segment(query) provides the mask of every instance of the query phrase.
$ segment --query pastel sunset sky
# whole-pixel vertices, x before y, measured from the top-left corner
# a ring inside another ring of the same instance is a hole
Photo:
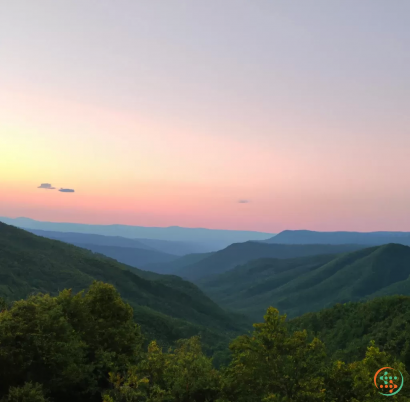
[[[255,230],[276,233],[285,229],[342,230],[410,230],[410,0],[270,0],[34,0],[0,2],[0,216],[16,217],[24,216],[39,220],[87,223],[199,227]],[[37,188],[44,182],[53,185],[54,190]],[[72,193],[60,192],[60,188],[75,189]]]

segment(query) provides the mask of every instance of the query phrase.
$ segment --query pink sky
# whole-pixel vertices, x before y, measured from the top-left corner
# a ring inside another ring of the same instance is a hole
[[[0,5],[0,36],[7,39],[0,46],[5,62],[0,65],[0,216],[24,216],[39,220],[105,224],[114,223],[148,226],[178,226],[257,230],[275,233],[285,229],[341,230],[410,230],[410,189],[407,176],[410,171],[409,94],[408,45],[410,35],[402,16],[409,3],[399,1],[387,17],[378,2],[367,2],[369,9],[348,1],[352,9],[320,2],[306,9],[288,5],[236,2],[235,15],[231,15],[233,3],[208,2],[209,7],[178,0],[182,8],[122,1],[115,10],[92,0],[86,5],[78,0],[65,7],[45,1]],[[75,194],[37,188],[40,183],[75,189]]]

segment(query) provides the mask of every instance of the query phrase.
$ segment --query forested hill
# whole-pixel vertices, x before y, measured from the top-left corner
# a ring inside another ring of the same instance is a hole
[[[172,272],[189,280],[196,281],[202,278],[223,273],[232,269],[239,265],[258,258],[277,258],[284,259],[305,256],[310,256],[322,254],[334,254],[357,250],[364,247],[357,245],[323,245],[319,244],[313,245],[293,245],[271,244],[265,244],[258,242],[249,241],[242,243],[235,243],[222,250],[216,252],[207,256],[205,255],[198,261],[194,263],[186,265]],[[166,270],[166,263],[162,272],[171,272]],[[176,264],[173,261],[172,265]]]
[[[399,294],[410,295],[410,247],[396,244],[390,244],[381,246],[363,249],[353,252],[340,255],[323,255],[282,260],[274,259],[263,259],[249,262],[219,276],[204,279],[198,284],[210,297],[222,306],[248,314],[254,320],[260,320],[267,306],[271,305],[292,317],[329,307],[335,304],[372,298],[379,296]]]
[[[309,313],[289,321],[289,329],[294,330],[301,330],[306,329],[313,336],[317,336],[326,344],[328,353],[335,358],[349,362],[363,358],[369,343],[375,341],[376,346],[400,359],[410,370],[410,296],[385,296],[370,301],[341,304],[337,304],[331,308],[322,310],[314,313]]]
[[[77,292],[87,287],[95,280],[102,281],[113,284],[124,298],[133,306],[135,317],[145,333],[163,342],[167,342],[201,333],[205,340],[214,345],[220,341],[224,341],[232,334],[243,330],[246,325],[242,318],[228,314],[206,296],[194,285],[174,276],[164,276],[131,268],[116,261],[69,244],[40,237],[15,227],[0,223],[0,296],[10,300],[17,300],[38,292],[57,294],[59,290],[70,288]]]

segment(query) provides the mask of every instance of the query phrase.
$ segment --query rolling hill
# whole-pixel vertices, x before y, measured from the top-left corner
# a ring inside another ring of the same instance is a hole
[[[196,281],[209,276],[221,274],[249,261],[261,258],[280,258],[280,259],[322,254],[333,254],[360,249],[364,246],[352,245],[295,245],[265,244],[257,242],[246,242],[233,244],[224,249],[203,258],[196,262],[169,272],[183,277],[189,280]]]
[[[30,294],[40,292],[54,294],[65,288],[71,288],[75,292],[85,289],[95,280],[113,284],[134,309],[136,321],[142,326],[143,331],[151,337],[155,337],[165,343],[196,334],[201,333],[206,343],[215,345],[219,342],[226,341],[230,334],[239,332],[247,324],[242,317],[229,315],[206,296],[194,285],[174,276],[164,276],[131,268],[116,261],[75,246],[58,241],[44,238],[6,224],[0,223],[0,296],[10,300],[18,300]]]
[[[256,260],[217,277],[205,278],[198,282],[199,286],[218,303],[223,306],[249,315],[253,319],[260,319],[268,306],[273,306],[292,317],[319,310],[336,304],[388,295],[401,294],[410,295],[410,247],[394,244],[390,244],[360,250],[335,256],[316,256],[285,260],[270,259]]]
[[[288,244],[357,244],[369,246],[374,246],[392,243],[407,245],[410,245],[410,232],[370,232],[366,233],[360,232],[320,232],[305,230],[286,230],[265,241],[265,243]]]

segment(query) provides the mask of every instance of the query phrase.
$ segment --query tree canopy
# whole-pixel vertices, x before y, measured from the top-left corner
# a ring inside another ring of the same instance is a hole
[[[290,328],[285,319],[275,308],[269,308],[262,323],[255,324],[252,332],[238,337],[231,342],[229,350],[230,359],[226,366],[216,369],[213,358],[204,353],[199,336],[181,340],[166,350],[152,339],[146,348],[139,326],[134,322],[132,308],[123,300],[113,286],[95,281],[88,290],[75,294],[69,290],[62,291],[58,296],[36,295],[1,307],[0,320],[0,401],[5,402],[64,402],[68,401],[93,402],[264,402],[272,401],[293,402],[372,402],[379,398],[379,390],[373,383],[374,374],[382,367],[389,366],[401,371],[407,384],[410,379],[403,361],[378,348],[370,340],[364,358],[348,362],[328,357],[326,345],[319,339],[311,336],[306,330]],[[399,394],[390,397],[392,401],[410,401],[410,394],[404,387]]]

